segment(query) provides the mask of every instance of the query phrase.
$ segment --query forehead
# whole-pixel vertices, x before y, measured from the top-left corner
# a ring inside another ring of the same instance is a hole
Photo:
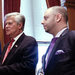
[[[51,9],[47,9],[44,14],[44,16],[48,16],[52,14],[53,13]]]
[[[11,16],[12,17],[8,17],[4,20],[7,21],[11,21],[9,20],[15,21],[15,18]]]

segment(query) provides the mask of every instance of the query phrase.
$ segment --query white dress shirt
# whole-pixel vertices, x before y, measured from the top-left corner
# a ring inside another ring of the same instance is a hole
[[[16,42],[23,33],[24,32],[21,33],[16,37],[13,39],[15,40],[12,44],[11,49],[13,47]]]

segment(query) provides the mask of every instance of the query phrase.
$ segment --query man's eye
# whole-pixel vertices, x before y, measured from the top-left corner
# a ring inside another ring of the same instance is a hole
[[[44,19],[47,20],[47,17]]]
[[[10,22],[5,24],[8,25],[6,24],[10,25],[13,23]]]
[[[44,17],[45,20],[49,19],[47,18],[49,17]]]
[[[9,22],[8,25],[9,23],[9,25],[13,23]]]

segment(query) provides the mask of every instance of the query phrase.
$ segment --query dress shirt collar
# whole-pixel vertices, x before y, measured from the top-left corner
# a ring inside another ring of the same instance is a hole
[[[23,32],[21,33],[16,37],[15,36],[14,40],[17,41],[19,37],[23,34]]]
[[[12,44],[11,49],[13,47],[16,42],[23,33],[24,32],[21,33],[16,37],[13,39],[15,40]]]
[[[60,37],[60,36],[67,28],[67,27],[63,29],[57,33],[55,37]]]

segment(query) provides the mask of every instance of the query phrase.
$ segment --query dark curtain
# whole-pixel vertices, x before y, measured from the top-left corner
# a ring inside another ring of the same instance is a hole
[[[4,15],[11,12],[20,12],[20,0],[4,0]],[[5,25],[4,27],[4,41],[5,45],[10,39],[8,35],[7,37],[5,30]]]
[[[61,5],[60,0],[46,0],[46,3],[48,8],[54,6],[60,6]]]

